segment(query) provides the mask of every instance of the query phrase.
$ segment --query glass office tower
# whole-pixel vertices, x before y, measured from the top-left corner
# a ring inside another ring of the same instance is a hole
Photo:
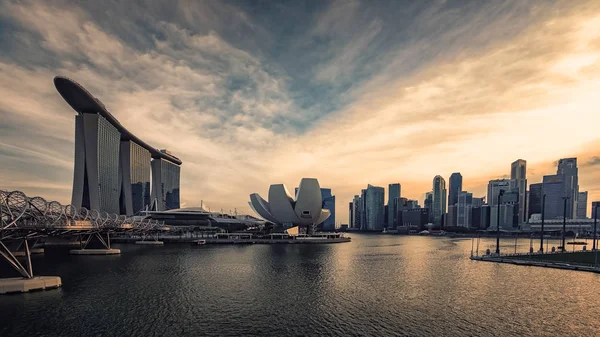
[[[180,166],[166,160],[159,158],[152,159],[152,201],[156,203],[156,210],[161,211],[180,208]]]
[[[563,198],[565,194],[565,188],[564,175],[561,174],[557,175],[543,176],[542,197],[545,193],[546,197],[544,216],[546,220],[561,218],[564,216],[564,203]],[[569,218],[568,209],[569,211],[569,203],[567,203],[567,218]]]
[[[120,132],[105,118],[98,114],[84,114],[76,116],[74,178],[72,197],[72,203],[76,208],[84,207],[110,213],[119,213],[119,199],[120,191],[119,166]]]
[[[133,141],[121,141],[121,167],[122,181],[120,201],[121,214],[133,215],[138,213],[145,208],[145,206],[150,204],[150,179],[151,173],[150,169],[151,155],[149,151]]]

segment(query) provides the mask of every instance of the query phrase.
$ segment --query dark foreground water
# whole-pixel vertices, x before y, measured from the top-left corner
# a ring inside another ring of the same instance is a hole
[[[442,238],[385,236],[354,234],[352,243],[328,245],[268,245],[191,247],[186,245],[169,245],[162,247],[121,245],[122,256],[70,256],[48,252],[45,257],[35,257],[34,267],[37,274],[62,276],[63,288],[35,293],[0,296],[0,336],[300,336],[304,335],[355,336],[600,336],[600,275],[588,273],[470,261],[471,240]],[[503,249],[512,250],[513,241],[503,241]],[[0,275],[7,276],[8,269],[2,264]]]

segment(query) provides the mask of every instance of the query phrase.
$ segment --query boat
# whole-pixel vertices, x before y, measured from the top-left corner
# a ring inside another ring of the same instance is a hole
[[[198,241],[194,241],[194,245],[204,245],[206,244],[206,240],[196,240]]]
[[[588,243],[584,241],[570,241],[572,242],[567,242],[567,244],[572,245],[585,245]]]

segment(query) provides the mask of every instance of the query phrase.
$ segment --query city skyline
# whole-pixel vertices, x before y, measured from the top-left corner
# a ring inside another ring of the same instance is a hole
[[[489,179],[511,177],[507,165],[520,158],[527,160],[527,185],[542,182],[542,176],[554,174],[558,158],[578,157],[580,191],[588,191],[588,217],[591,202],[600,199],[600,140],[597,135],[596,89],[600,83],[600,47],[592,42],[600,37],[600,18],[597,1],[560,2],[542,7],[522,2],[482,3],[452,7],[446,2],[406,7],[406,21],[385,14],[397,11],[358,2],[319,3],[319,12],[291,4],[257,12],[251,3],[202,3],[174,4],[172,12],[156,7],[140,18],[135,10],[118,10],[99,3],[84,5],[60,2],[0,3],[1,43],[10,47],[0,51],[0,110],[3,114],[1,187],[70,203],[73,174],[73,115],[50,83],[56,74],[75,78],[115,112],[115,117],[133,133],[159,148],[169,148],[187,164],[181,176],[181,206],[209,205],[214,209],[236,209],[241,213],[252,213],[246,204],[248,192],[266,193],[266,185],[279,182],[292,186],[301,177],[316,177],[336,195],[336,208],[344,210],[354,195],[367,185],[384,186],[397,181],[402,184],[402,196],[422,202],[434,176],[440,174],[447,182],[452,172],[462,172],[464,189],[477,197],[484,196]],[[306,23],[291,33],[276,28],[278,24],[297,17]],[[252,36],[237,36],[230,27],[255,32]],[[454,9],[465,19],[458,22],[446,13]],[[347,223],[348,212],[338,212],[337,223]],[[32,45],[37,46],[35,55],[29,52]]]

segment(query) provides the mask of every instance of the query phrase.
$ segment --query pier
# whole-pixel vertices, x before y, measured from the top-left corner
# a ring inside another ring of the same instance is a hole
[[[555,253],[553,254],[533,254],[511,255],[503,255],[497,256],[493,255],[475,256],[470,256],[470,260],[500,263],[505,263],[524,266],[531,266],[551,268],[560,269],[600,273],[600,266],[579,262],[579,260],[575,258],[571,259],[565,257],[564,255],[574,253]],[[586,252],[591,255],[597,252]],[[561,261],[562,258],[566,261]]]

